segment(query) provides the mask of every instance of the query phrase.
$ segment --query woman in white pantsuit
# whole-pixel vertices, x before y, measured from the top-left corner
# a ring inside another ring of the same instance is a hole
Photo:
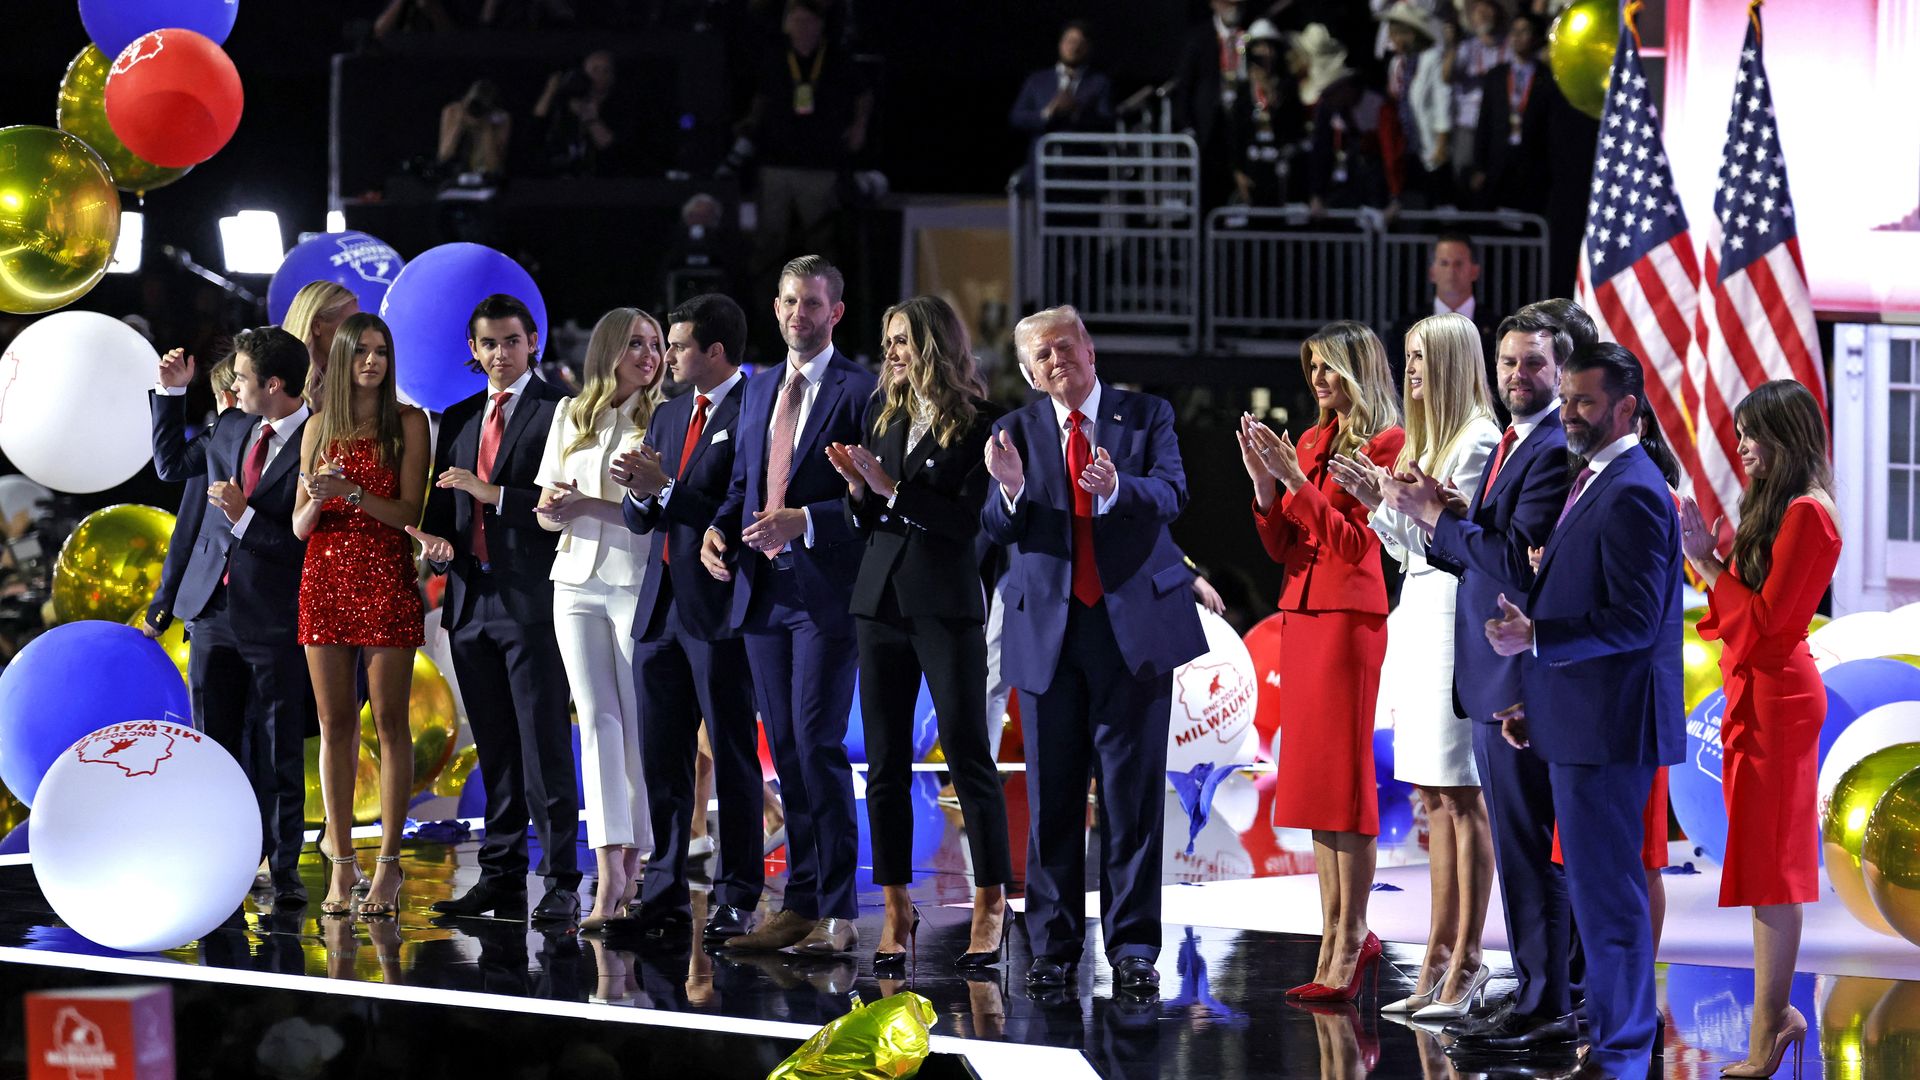
[[[598,931],[626,905],[653,843],[640,753],[640,708],[634,687],[632,628],[651,537],[627,530],[618,501],[623,493],[609,478],[611,457],[639,444],[662,393],[664,336],[656,319],[634,308],[616,308],[598,320],[587,347],[582,393],[555,411],[537,479],[544,492],[537,510],[542,527],[562,532],[553,566],[555,628],[580,726],[587,841],[596,853],[598,875],[592,912],[580,925],[584,932]]]
[[[1432,891],[1431,936],[1413,995],[1385,1007],[1388,1012],[1411,1012],[1431,1007],[1453,1008],[1486,981],[1480,947],[1493,871],[1489,823],[1474,759],[1471,721],[1456,715],[1452,690],[1456,576],[1427,561],[1427,533],[1409,517],[1381,503],[1378,482],[1385,473],[1365,461],[1341,464],[1335,474],[1371,510],[1370,525],[1406,572],[1399,603],[1391,614],[1377,706],[1378,722],[1394,728],[1395,779],[1415,785],[1427,813]],[[1469,318],[1450,313],[1421,320],[1405,337],[1405,444],[1395,470],[1418,468],[1472,500],[1501,437],[1487,387],[1480,334]]]

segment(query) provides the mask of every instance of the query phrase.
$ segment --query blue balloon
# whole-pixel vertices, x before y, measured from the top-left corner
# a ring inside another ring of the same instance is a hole
[[[296,245],[286,256],[270,282],[268,292],[268,318],[275,326],[283,322],[296,293],[311,282],[324,281],[341,284],[354,294],[362,311],[379,312],[386,294],[405,263],[397,251],[383,241],[362,232],[350,231],[317,235]]]
[[[485,245],[461,242],[435,246],[406,264],[387,291],[379,312],[392,330],[399,393],[413,404],[439,412],[485,388],[485,376],[471,369],[468,321],[475,307],[490,294],[507,294],[520,300],[532,313],[539,335],[549,331],[544,301],[531,276],[511,258]]]
[[[30,852],[29,828],[31,819],[24,820],[0,839],[0,854],[26,854]]]
[[[923,678],[920,683],[915,709],[912,735],[913,761],[917,763],[925,760],[936,744],[938,736],[937,715],[926,680]],[[843,744],[852,763],[861,764],[867,763],[858,677],[856,674],[853,700]]]
[[[915,876],[939,871],[946,867],[967,865],[965,855],[955,851],[953,859],[937,859],[944,843],[951,839],[962,846],[966,843],[963,829],[949,827],[947,816],[938,803],[940,783],[937,774],[920,772],[912,775],[909,790],[909,804],[913,827],[911,861]],[[872,873],[873,860],[868,809],[863,798],[856,808],[857,862],[856,885],[865,888],[873,886]]]
[[[160,645],[129,625],[88,619],[53,627],[22,649],[0,674],[0,782],[30,807],[43,776],[58,757],[83,736],[110,724],[159,719],[190,726],[190,705],[186,687],[177,668]]]
[[[237,16],[238,0],[79,0],[79,12],[83,25],[94,44],[111,60],[136,39],[154,30],[169,28],[181,28],[196,32],[222,45],[232,31]]]
[[[1920,700],[1920,669],[1902,661],[1886,658],[1869,658],[1838,664],[1824,672],[1822,677],[1827,691],[1828,708],[1819,739],[1818,759],[1822,764],[1839,735],[1861,715],[1890,703]]]
[[[1386,845],[1404,842],[1412,836],[1414,825],[1414,786],[1395,778],[1394,731],[1389,729],[1375,729],[1373,736],[1373,748],[1376,776],[1377,801],[1379,816],[1379,843]]]
[[[1728,827],[1723,788],[1721,726],[1726,700],[1723,690],[1715,690],[1695,708],[1686,721],[1685,758],[1668,769],[1669,802],[1676,819],[1690,842],[1706,856],[1717,863],[1723,860]]]

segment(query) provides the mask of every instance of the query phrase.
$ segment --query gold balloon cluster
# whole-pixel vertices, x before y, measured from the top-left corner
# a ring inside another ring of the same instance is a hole
[[[458,723],[451,687],[434,662],[423,650],[417,650],[414,657],[408,718],[414,759],[412,795],[417,796],[429,789],[452,758],[458,734]],[[378,762],[380,750],[370,703],[361,708],[361,744]]]
[[[141,195],[172,183],[186,174],[192,168],[167,168],[145,161],[129,150],[113,131],[107,119],[104,102],[105,85],[113,62],[94,45],[89,43],[71,62],[60,84],[56,121],[60,129],[78,138],[98,154],[106,166],[113,182],[119,189]]]
[[[1864,841],[1875,810],[1895,782],[1920,766],[1920,742],[1887,746],[1865,756],[1842,774],[1820,810],[1823,851],[1829,882],[1848,911],[1865,926],[1888,935],[1896,931],[1878,909],[1865,881],[1862,863]]]
[[[1576,109],[1597,120],[1603,115],[1607,90],[1620,32],[1620,10],[1617,0],[1575,0],[1555,18],[1548,32],[1548,55],[1549,67],[1562,94]]]
[[[18,314],[35,314],[60,308],[88,292],[104,275],[113,254],[120,227],[120,200],[105,162],[84,141],[64,131],[43,126],[23,125],[0,128],[0,310]]]
[[[157,508],[138,504],[118,504],[92,512],[78,524],[62,546],[52,576],[52,602],[56,619],[62,623],[89,619],[138,624],[158,586],[175,519],[173,514]]]
[[[1866,889],[1876,909],[1890,927],[1906,940],[1920,945],[1920,769],[1910,770],[1891,782],[1868,818],[1862,843],[1860,863]]]
[[[357,826],[378,822],[380,817],[379,766],[371,751],[361,742],[356,744],[357,754],[354,786],[353,821]],[[319,767],[319,737],[305,739],[305,786],[303,807],[306,824],[316,827],[325,821],[325,809]]]
[[[1703,640],[1698,631],[1698,623],[1708,613],[1705,607],[1688,608],[1684,614],[1683,651],[1683,700],[1686,713],[1690,715],[1696,707],[1722,685],[1723,678],[1719,664],[1723,648],[1721,640]]]

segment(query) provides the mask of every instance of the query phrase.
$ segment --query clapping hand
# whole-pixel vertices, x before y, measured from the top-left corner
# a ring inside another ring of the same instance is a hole
[[[897,493],[897,486],[880,461],[864,446],[837,443],[829,446],[827,451],[830,462],[849,483],[849,490],[857,496],[863,491],[869,489],[882,499],[892,499]]]
[[[430,563],[443,564],[450,562],[454,554],[454,548],[448,540],[425,532],[414,526],[410,525],[404,528],[408,535],[421,544],[423,557]]]
[[[1329,459],[1329,471],[1336,482],[1370,510],[1380,507],[1383,499],[1381,484],[1390,475],[1387,471],[1357,450],[1351,457],[1333,457]]]
[[[1720,518],[1710,531],[1706,526],[1702,512],[1694,498],[1689,495],[1683,497],[1681,506],[1682,544],[1686,557],[1697,564],[1716,556],[1719,534],[1725,523],[1724,517]]]
[[[610,477],[617,483],[639,498],[646,498],[659,494],[667,485],[671,478],[665,472],[659,452],[643,443],[616,456],[610,466]]]
[[[586,512],[590,497],[582,493],[574,482],[561,481],[545,492],[542,500],[535,508],[536,512],[549,520],[562,524],[570,523]]]
[[[1098,499],[1105,499],[1112,496],[1117,490],[1117,469],[1105,447],[1096,447],[1094,456],[1083,471],[1077,482],[1080,487],[1094,495]]]
[[[1008,432],[1003,429],[987,440],[985,451],[985,463],[990,475],[999,483],[1006,497],[1014,498],[1024,489],[1024,470],[1019,451],[1014,445]]]
[[[310,499],[320,503],[332,497],[342,497],[357,489],[358,485],[347,479],[343,469],[323,458],[315,460],[312,470],[302,476],[302,482]]]
[[[1440,483],[1422,471],[1417,462],[1410,462],[1407,471],[1396,476],[1387,476],[1381,483],[1383,501],[1421,524],[1429,530],[1437,523],[1440,515],[1448,506],[1449,500]]]
[[[1307,480],[1299,464],[1297,449],[1288,434],[1275,434],[1265,423],[1243,416],[1242,426],[1243,437],[1250,443],[1256,459],[1264,471],[1290,493],[1298,490]]]
[[[215,482],[209,486],[207,499],[210,505],[220,508],[231,524],[237,524],[247,505],[244,489],[236,477],[223,481]]]
[[[1485,624],[1485,633],[1496,653],[1502,656],[1514,656],[1531,649],[1533,645],[1533,623],[1523,612],[1509,601],[1503,593],[1498,596],[1497,601],[1501,613],[1499,617],[1487,620]]]

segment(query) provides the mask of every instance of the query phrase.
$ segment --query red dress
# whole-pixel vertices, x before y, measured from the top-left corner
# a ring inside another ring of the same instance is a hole
[[[1285,582],[1278,606],[1281,612],[1280,675],[1285,708],[1280,725],[1272,825],[1378,835],[1378,805],[1372,739],[1380,671],[1385,656],[1387,603],[1378,538],[1368,524],[1368,509],[1332,480],[1328,465],[1337,428],[1329,422],[1306,432],[1297,444],[1300,465],[1308,480],[1295,493],[1282,493],[1265,515],[1254,508],[1256,528],[1269,555],[1285,567]],[[1363,449],[1368,459],[1391,469],[1404,443],[1404,430],[1396,426],[1376,435]]]
[[[1816,498],[1800,497],[1788,506],[1773,544],[1772,569],[1758,594],[1744,584],[1730,565],[1709,592],[1709,613],[1697,624],[1702,639],[1723,641],[1721,661],[1726,699],[1721,725],[1724,797],[1729,821],[1719,903],[1727,907],[1816,902],[1819,898],[1816,798],[1818,740],[1827,704],[1823,683],[1805,642],[1809,623],[1836,567],[1842,542],[1827,510]]]
[[[337,496],[323,502],[317,527],[308,541],[299,595],[298,636],[300,644],[375,647],[418,647],[424,643],[424,611],[418,587],[410,537],[406,533],[378,521]],[[400,484],[396,467],[382,462],[373,439],[363,438],[335,447],[329,459],[369,495],[396,498]]]

